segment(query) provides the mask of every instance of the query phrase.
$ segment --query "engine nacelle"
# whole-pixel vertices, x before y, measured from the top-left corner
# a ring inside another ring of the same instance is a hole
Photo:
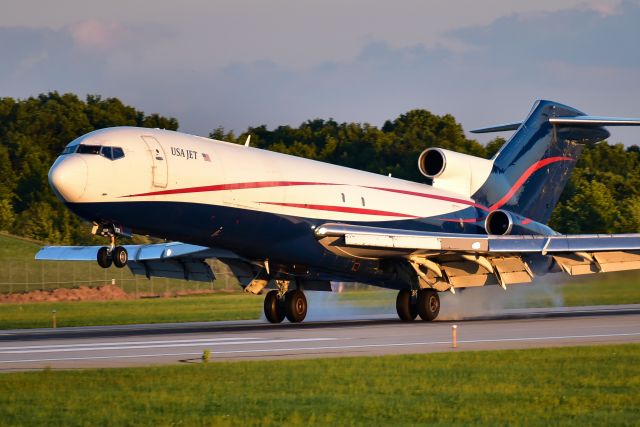
[[[454,192],[468,197],[475,193],[486,181],[492,169],[493,161],[473,156],[439,148],[428,148],[421,153],[418,160],[419,171],[425,176],[432,179],[434,187]]]
[[[534,221],[530,219],[508,211],[499,209],[490,212],[485,219],[485,229],[488,235],[494,235],[556,235],[559,234],[546,225]]]
[[[511,234],[514,224],[514,217],[510,212],[502,210],[494,210],[488,214],[485,220],[485,229],[487,234],[494,235],[506,235]]]

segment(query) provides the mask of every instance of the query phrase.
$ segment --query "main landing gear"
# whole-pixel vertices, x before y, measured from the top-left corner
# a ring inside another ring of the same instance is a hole
[[[115,235],[111,235],[111,246],[102,247],[98,250],[97,257],[97,261],[101,268],[109,268],[113,264],[118,268],[122,268],[126,266],[128,261],[128,252],[124,247],[120,246],[116,246],[116,240]]]
[[[272,290],[267,293],[264,303],[264,310],[265,316],[270,323],[279,323],[283,321],[285,317],[292,323],[298,323],[303,321],[306,316],[308,304],[304,294],[300,289],[287,291],[283,294],[278,290]]]
[[[408,289],[404,289],[399,291],[396,301],[396,309],[398,316],[401,320],[406,322],[413,321],[419,315],[422,320],[427,321],[432,321],[438,316],[440,309],[440,301],[438,292],[432,289],[421,289],[416,292]]]

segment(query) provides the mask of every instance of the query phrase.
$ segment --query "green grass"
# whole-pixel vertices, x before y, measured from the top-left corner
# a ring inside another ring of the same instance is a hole
[[[52,310],[56,310],[57,322],[58,327],[97,325],[105,325],[176,322],[258,319],[262,311],[263,297],[237,293],[217,293],[211,295],[199,296],[112,301],[90,301],[14,304],[0,304],[0,329],[52,327]]]
[[[32,260],[42,245],[36,241],[11,235],[4,233],[0,233],[0,260],[9,259],[27,259]]]
[[[258,425],[262,426],[361,425],[520,425],[538,426],[559,425],[637,425],[640,418],[640,344],[506,351],[448,353],[364,358],[333,358],[285,361],[230,362],[159,367],[71,371],[46,371],[3,374],[0,383],[0,419],[5,426],[60,425],[154,425]]]

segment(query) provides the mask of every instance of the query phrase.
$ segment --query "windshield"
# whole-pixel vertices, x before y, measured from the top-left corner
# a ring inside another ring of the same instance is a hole
[[[60,155],[64,155],[76,153],[81,154],[93,154],[100,155],[104,157],[112,160],[116,160],[121,158],[125,156],[124,151],[121,147],[104,146],[94,145],[87,145],[81,144],[66,147]]]

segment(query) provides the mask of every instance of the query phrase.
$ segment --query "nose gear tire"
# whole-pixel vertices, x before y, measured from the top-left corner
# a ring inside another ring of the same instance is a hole
[[[98,250],[97,257],[97,261],[100,267],[105,268],[109,268],[111,265],[113,260],[112,259],[111,254],[108,247],[102,247]]]
[[[126,265],[128,261],[128,255],[127,251],[124,247],[120,246],[116,246],[112,252],[112,257],[114,265],[118,268],[123,268],[121,267],[127,266]]]

